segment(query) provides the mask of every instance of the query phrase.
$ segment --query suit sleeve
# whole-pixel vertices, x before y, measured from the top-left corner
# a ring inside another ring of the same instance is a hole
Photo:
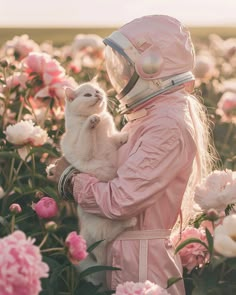
[[[183,168],[186,161],[186,153],[180,129],[175,125],[170,127],[164,120],[161,124],[152,127],[139,138],[124,164],[119,167],[116,178],[106,183],[100,182],[94,177],[87,174],[79,174],[74,177],[72,181],[73,185],[73,192],[75,199],[86,212],[97,214],[112,219],[124,219],[135,216],[148,207],[156,203],[167,187],[170,183]]]

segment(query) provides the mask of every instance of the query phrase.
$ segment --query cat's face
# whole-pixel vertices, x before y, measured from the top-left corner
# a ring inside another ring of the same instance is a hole
[[[65,92],[66,94],[66,106],[67,110],[75,115],[82,116],[89,116],[96,113],[98,114],[106,110],[107,104],[107,98],[105,92],[99,87],[94,84],[90,83],[83,83],[85,84],[81,84],[78,88],[74,90],[70,88],[66,88]]]

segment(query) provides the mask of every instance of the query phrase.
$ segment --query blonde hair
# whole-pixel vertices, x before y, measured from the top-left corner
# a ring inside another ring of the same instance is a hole
[[[194,137],[196,144],[196,155],[193,163],[193,167],[192,171],[183,199],[181,209],[181,217],[174,228],[175,232],[176,226],[181,229],[185,228],[189,223],[191,219],[193,219],[196,214],[193,209],[194,203],[194,192],[195,188],[217,165],[217,161],[219,158],[216,150],[214,144],[212,133],[210,126],[210,122],[206,106],[200,101],[200,97],[193,95],[188,95],[188,100],[189,110],[193,125],[194,129]]]

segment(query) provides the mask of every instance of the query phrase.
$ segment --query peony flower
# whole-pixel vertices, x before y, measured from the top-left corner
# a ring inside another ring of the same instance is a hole
[[[190,272],[197,266],[202,266],[208,259],[208,254],[207,250],[202,244],[198,243],[190,243],[184,247],[178,252],[180,256],[182,263],[183,267],[184,267]],[[206,235],[205,234],[205,230],[202,229],[204,228],[199,228],[187,227],[182,233],[180,241],[179,239],[179,235],[174,236],[173,239],[173,244],[178,245],[186,240],[190,238],[196,238],[200,240],[205,243],[207,243]]]
[[[205,82],[209,81],[212,77],[216,75],[215,61],[214,60],[212,56],[208,55],[203,55],[197,55],[196,57],[196,61],[194,69],[194,74],[196,78],[202,81],[206,81]]]
[[[229,215],[225,217],[222,223],[215,228],[214,235],[214,248],[217,252],[226,257],[236,257],[236,214],[232,214],[234,215]]]
[[[95,34],[79,34],[77,35],[76,35],[71,46],[73,51],[79,51],[87,47],[90,47],[94,49],[95,50],[99,50],[104,49],[104,46],[103,41],[101,37]]]
[[[13,75],[8,77],[6,80],[6,84],[7,88],[11,89],[12,88],[16,87],[18,84],[21,88],[25,89],[26,87],[26,83],[28,79],[29,79],[28,74],[24,73],[21,73],[17,72],[19,73],[14,73]]]
[[[25,57],[31,52],[34,51],[38,51],[40,50],[39,46],[36,42],[31,39],[28,38],[30,37],[26,34],[20,36],[16,36],[11,40],[7,41],[4,47],[6,54],[10,54],[15,55],[16,59],[20,60]]]
[[[37,203],[32,205],[32,207],[36,212],[39,217],[47,219],[48,218],[50,218],[56,216],[58,212],[58,207],[56,202],[53,198],[47,197],[42,197]]]
[[[195,190],[195,194],[194,198],[196,203],[199,205],[202,210],[206,211],[210,209],[215,209],[219,212],[224,211],[228,204],[232,204],[236,202],[236,171],[232,171],[227,169],[228,170],[222,171],[216,170],[209,174],[202,184],[198,185]]]
[[[40,127],[38,126],[34,126],[34,125],[33,121],[29,120],[30,121],[25,121],[21,120],[21,121],[17,123],[14,125],[9,125],[6,129],[5,133],[6,135],[6,139],[10,142],[16,145],[20,145],[29,144],[33,146],[40,146],[44,144],[48,139],[48,137],[47,132]]]
[[[48,277],[48,273],[49,269],[47,264],[42,261],[42,256],[41,256],[39,248],[33,244],[35,240],[30,238],[27,239],[25,235],[22,231],[15,231],[10,235],[1,239],[0,240],[0,291],[0,295],[38,295],[42,289],[40,279]]]
[[[12,203],[14,204],[11,204],[9,208],[10,212],[14,213],[12,214],[17,214],[22,212],[22,209],[20,205],[16,203]]]
[[[74,231],[67,236],[67,237],[65,241],[65,244],[68,250],[68,255],[71,262],[75,264],[82,260],[83,260],[86,258],[88,254],[86,250],[87,249],[86,242],[81,235],[79,235]]]
[[[72,77],[68,78],[66,77],[60,81],[59,82],[48,85],[39,90],[35,95],[35,99],[39,98],[50,97],[51,97],[57,100],[59,106],[64,106],[65,98],[65,89],[66,87],[75,88],[78,86],[74,79]]]
[[[48,85],[53,83],[60,82],[65,76],[65,70],[60,64],[57,60],[53,59],[49,54],[45,53],[35,52],[31,52],[22,62],[26,73],[30,74],[30,73],[34,72],[40,75],[41,78],[45,85]]]
[[[140,282],[135,283],[131,281],[132,282],[125,282],[124,284],[120,284],[117,286],[115,295],[135,295],[133,294],[142,295],[167,295],[169,294],[166,290],[155,284],[147,280],[144,283]]]
[[[217,105],[218,109],[217,107],[216,113],[217,113],[220,115],[224,115],[228,116],[229,115],[235,110],[236,110],[236,93],[234,92],[226,91],[221,97]]]

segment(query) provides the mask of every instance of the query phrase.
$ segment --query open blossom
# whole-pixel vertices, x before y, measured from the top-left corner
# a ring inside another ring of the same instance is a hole
[[[6,85],[8,89],[13,88],[18,85],[22,88],[26,88],[26,83],[29,77],[28,78],[28,74],[19,72],[17,72],[7,78],[6,81]]]
[[[166,290],[155,284],[147,280],[143,283],[141,282],[135,283],[131,281],[132,282],[125,282],[124,284],[120,284],[117,286],[115,295],[135,295],[133,294],[142,295],[167,295],[169,294]]]
[[[49,269],[47,264],[42,261],[42,257],[39,248],[33,244],[35,240],[30,238],[27,239],[25,235],[22,231],[15,231],[10,235],[1,239],[0,240],[0,291],[0,295],[38,295],[41,290],[41,284],[40,279],[48,277],[48,273]]]
[[[45,85],[48,85],[53,83],[60,82],[65,76],[65,70],[56,59],[53,59],[50,55],[46,53],[36,52],[32,52],[22,61],[24,68],[25,72],[29,74],[33,72],[39,74]]]
[[[79,34],[77,35],[76,35],[73,42],[71,46],[72,48],[72,50],[77,51],[81,50],[87,47],[90,47],[97,50],[104,49],[105,46],[101,37],[95,34]]]
[[[204,211],[214,208],[219,212],[224,211],[227,205],[232,204],[236,202],[236,171],[231,170],[227,169],[223,171],[216,170],[209,174],[202,184],[196,187],[195,191],[195,195],[194,197],[195,201],[200,207]]]
[[[216,112],[221,115],[223,114],[226,115],[226,116],[231,114],[232,112],[236,110],[236,93],[234,92],[226,91],[221,97],[217,105],[218,108],[217,108]]]
[[[6,54],[10,54],[15,55],[18,60],[20,60],[25,57],[31,52],[34,51],[38,51],[40,50],[39,46],[36,42],[29,38],[30,37],[26,34],[20,36],[16,36],[11,40],[7,41],[4,47]]]
[[[65,89],[66,87],[75,88],[78,86],[74,79],[71,77],[66,77],[59,81],[59,82],[48,85],[47,85],[38,91],[35,95],[35,99],[47,97],[51,97],[57,100],[59,106],[64,106],[65,98]]]
[[[216,74],[215,62],[212,56],[208,54],[209,55],[205,55],[201,54],[196,56],[196,63],[194,69],[194,74],[197,79],[207,82],[208,81]]]
[[[222,223],[215,228],[214,235],[214,248],[216,251],[224,256],[229,257],[236,257],[236,214],[232,214],[234,215],[229,215],[225,217]]]
[[[86,241],[85,241],[81,235],[79,235],[74,231],[67,236],[67,237],[65,241],[65,244],[68,249],[68,256],[71,262],[75,264],[82,260],[84,260],[87,256],[88,254],[86,249],[87,249]]]
[[[25,121],[21,120],[21,121],[17,123],[14,125],[9,125],[6,129],[5,133],[6,135],[6,139],[10,142],[16,145],[20,145],[29,144],[33,146],[40,146],[44,144],[48,139],[48,137],[47,132],[40,127],[39,126],[35,126],[34,122],[30,120],[29,121]]]
[[[178,252],[180,256],[182,263],[183,267],[185,267],[189,272],[194,268],[198,266],[202,266],[208,259],[208,253],[206,247],[199,243],[194,243],[189,244],[184,247]],[[180,241],[179,239],[179,235],[177,235],[173,237],[173,243],[177,246],[181,243],[188,239],[192,238],[196,238],[207,244],[207,238],[206,240],[205,230],[202,228],[198,228],[188,227],[182,232],[181,237]]]
[[[58,207],[56,202],[53,198],[47,197],[43,197],[35,204],[33,204],[33,208],[36,212],[39,217],[44,218],[51,218],[57,215],[58,211]]]

